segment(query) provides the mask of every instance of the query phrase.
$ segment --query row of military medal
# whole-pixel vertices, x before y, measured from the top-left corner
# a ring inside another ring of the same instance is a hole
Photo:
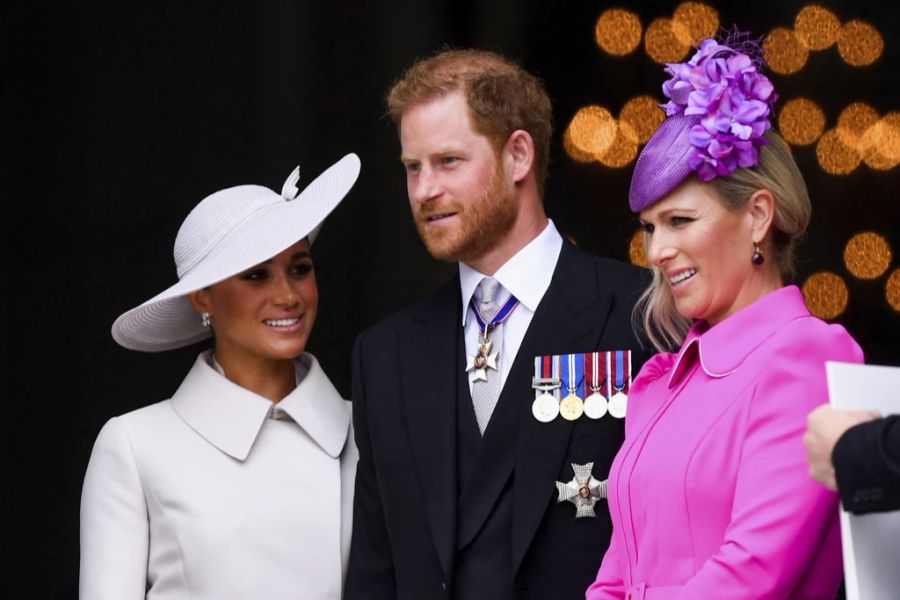
[[[627,409],[627,395],[631,382],[631,351],[599,352],[541,356],[535,357],[535,367],[532,386],[535,390],[535,399],[532,405],[532,413],[539,422],[550,423],[560,414],[565,420],[574,421],[584,416],[597,420],[608,414],[615,418],[624,419]]]

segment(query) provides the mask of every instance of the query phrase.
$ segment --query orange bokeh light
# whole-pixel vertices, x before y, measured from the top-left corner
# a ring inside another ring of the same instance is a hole
[[[874,279],[881,276],[889,267],[892,259],[892,254],[890,246],[886,238],[876,232],[864,232],[853,236],[846,244],[843,255],[845,264],[849,272],[861,279]]]
[[[660,18],[653,21],[648,27],[645,34],[645,48],[648,55],[655,61],[659,63],[677,62],[684,58],[691,48],[690,44],[683,42],[682,38],[688,38],[689,34],[684,26],[676,23],[668,18]],[[676,27],[681,29],[680,33],[675,32]]]
[[[596,105],[590,105],[580,109],[571,120],[564,135],[564,145],[572,158],[586,162],[607,151],[613,143],[618,129],[614,119],[607,109]]]
[[[598,19],[595,29],[595,38],[600,48],[609,54],[615,56],[623,56],[632,52],[639,46],[642,32],[642,26],[639,18],[635,13],[622,9],[615,8],[604,11]]]
[[[642,229],[638,229],[633,235],[629,244],[629,258],[631,263],[639,266],[646,267],[650,266],[645,253],[644,237],[644,233]]]
[[[821,108],[812,100],[805,98],[796,98],[785,103],[778,116],[779,130],[784,138],[791,144],[802,146],[812,144],[821,136],[825,123],[825,116]]]
[[[849,301],[849,292],[846,284],[841,277],[831,272],[824,271],[811,275],[801,287],[810,312],[822,319],[830,320],[839,316],[845,311]]]
[[[625,133],[621,127],[617,127],[617,131],[615,136],[613,142],[605,152],[596,155],[596,159],[606,166],[613,168],[618,168],[625,167],[633,161],[637,154],[637,144],[630,139]]]
[[[900,312],[900,269],[895,269],[891,274],[887,280],[885,288],[885,294],[888,304],[896,311]]]
[[[673,31],[683,45],[693,46],[705,39],[714,36],[719,28],[719,15],[715,8],[700,2],[683,2],[676,9],[673,15]]]
[[[855,148],[861,155],[863,150],[860,146],[864,135],[868,129],[877,123],[879,119],[879,114],[874,108],[864,102],[854,102],[847,106],[839,115],[837,129],[838,134],[845,145]]]
[[[816,148],[817,159],[821,167],[827,172],[833,175],[845,175],[855,170],[861,161],[861,157],[856,148],[845,144],[837,130],[833,129],[825,132],[819,139]]]
[[[802,69],[806,64],[808,57],[808,49],[791,29],[780,27],[772,30],[763,43],[763,50],[765,59],[771,69],[779,74],[792,74]]]
[[[838,38],[838,50],[842,58],[851,66],[868,66],[880,58],[884,48],[884,41],[881,35],[875,27],[861,20],[851,20],[844,24]]]
[[[620,112],[619,121],[620,127],[625,135],[633,142],[637,144],[646,143],[665,118],[665,113],[660,107],[657,99],[645,95],[630,99],[623,107]]]
[[[803,8],[797,15],[794,22],[794,31],[800,41],[811,50],[824,50],[836,42],[841,30],[841,23],[837,16],[831,11],[821,6],[811,5]]]

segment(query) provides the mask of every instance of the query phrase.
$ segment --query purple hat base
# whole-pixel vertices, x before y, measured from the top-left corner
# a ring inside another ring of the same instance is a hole
[[[632,211],[637,213],[663,198],[695,171],[689,166],[690,159],[697,150],[689,141],[689,131],[702,120],[700,115],[686,116],[681,113],[667,118],[656,131],[644,147],[637,160],[632,177],[629,193],[629,204]]]

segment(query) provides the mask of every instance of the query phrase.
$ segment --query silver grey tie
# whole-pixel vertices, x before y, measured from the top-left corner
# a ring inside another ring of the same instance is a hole
[[[474,381],[472,391],[473,406],[480,432],[483,434],[494,410],[501,390],[499,363],[498,370],[490,372],[487,376],[487,381],[478,380]],[[496,301],[499,292],[502,288],[497,280],[488,277],[483,279],[478,286],[481,293],[478,305],[480,314],[485,323],[489,323],[497,313],[500,307]],[[492,346],[492,352],[497,352],[498,357],[502,357],[504,324],[500,322],[489,334],[489,340]]]

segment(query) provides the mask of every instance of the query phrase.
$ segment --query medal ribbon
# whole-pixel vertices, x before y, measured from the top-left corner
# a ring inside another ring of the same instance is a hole
[[[486,323],[478,309],[474,297],[470,301],[470,306],[473,311],[483,338],[486,338],[489,332],[508,318],[513,310],[520,302],[512,295],[509,298],[491,320],[489,323]]]
[[[551,382],[555,379],[555,385],[552,383],[534,384],[536,397],[545,391],[558,396],[557,390],[559,386],[559,377],[560,365],[558,356],[549,356],[535,356],[535,379],[545,382]]]
[[[550,357],[552,363],[552,367],[551,376],[554,380],[560,381],[561,373],[560,356],[556,355]],[[561,396],[561,392],[558,387],[552,392],[559,399]]]
[[[621,391],[624,390],[624,351],[616,351],[615,354],[616,382],[615,386],[617,391]]]
[[[590,374],[590,378],[586,383],[586,388],[591,388],[591,392],[602,392],[600,388],[601,384],[606,378],[606,367],[605,363],[606,353],[596,352],[585,353],[585,378]],[[587,389],[585,389],[585,394],[587,394]]]
[[[625,352],[625,360],[627,364],[627,391],[630,391],[630,387],[632,380],[632,354],[630,350]]]
[[[568,368],[562,370],[562,384],[567,393],[573,393],[583,398],[583,393],[580,389],[584,381],[583,361],[575,359],[579,355],[573,354],[564,355],[567,362],[566,367]]]
[[[607,389],[607,398],[612,398],[613,393],[612,390],[612,378],[610,375],[612,371],[611,366],[613,352],[605,352],[607,379],[606,377]]]

